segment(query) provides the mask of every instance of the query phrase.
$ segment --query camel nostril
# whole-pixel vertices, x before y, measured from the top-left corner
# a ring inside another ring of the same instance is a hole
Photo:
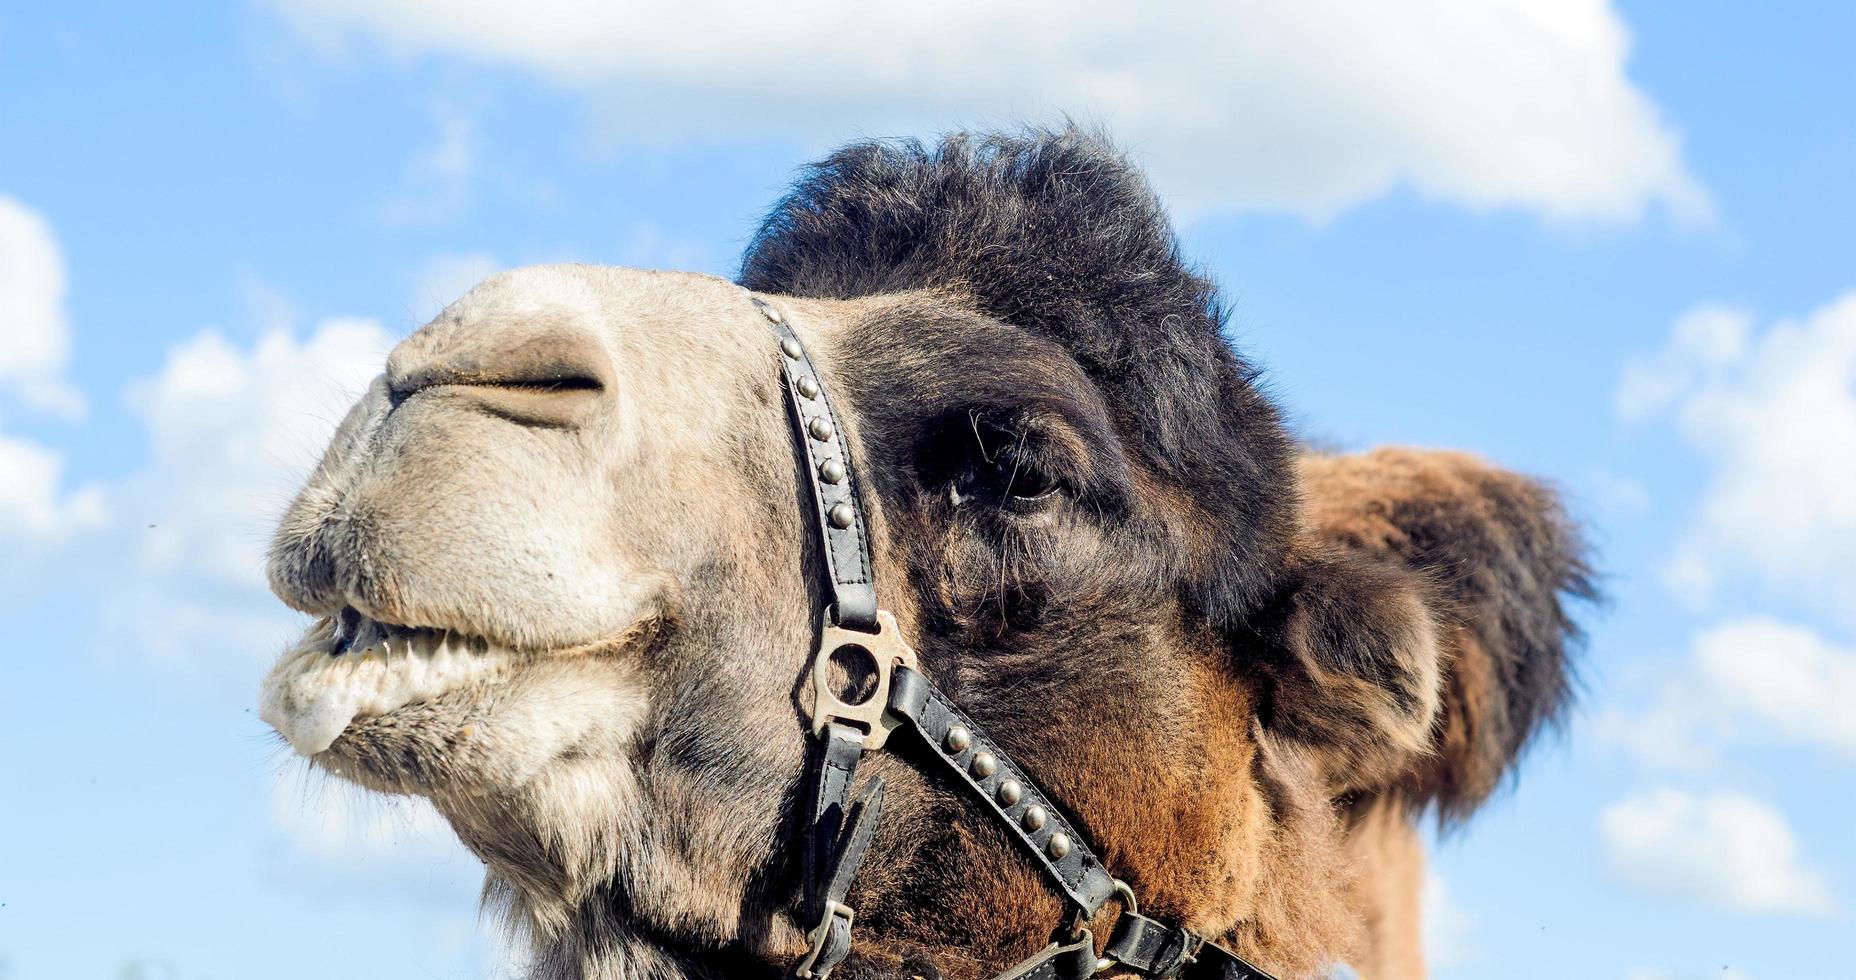
[[[582,377],[547,378],[450,380],[427,386],[419,390],[431,392],[425,397],[442,398],[459,406],[521,425],[552,428],[573,427],[591,418],[603,402],[606,385],[596,379]]]
[[[450,391],[465,402],[515,422],[544,425],[569,424],[592,409],[615,384],[612,361],[603,346],[591,335],[573,330],[557,330],[525,335],[498,331],[440,332],[428,338],[416,335],[389,359],[388,384],[390,403],[396,408],[423,392]]]
[[[477,383],[481,386],[503,388],[543,394],[582,391],[598,392],[605,390],[605,385],[596,378],[581,376],[568,376],[515,380],[494,380]]]
[[[390,380],[388,392],[391,403],[396,407],[414,394],[436,387],[462,387],[492,389],[534,395],[588,393],[599,393],[606,390],[608,383],[592,375],[545,371],[512,375],[495,372],[464,372],[440,368],[417,371]]]
[[[467,377],[420,379],[424,383],[416,383],[404,392],[388,391],[395,406],[420,390],[439,387],[454,387],[484,389],[491,392],[500,391],[520,395],[570,395],[580,393],[598,394],[606,389],[606,384],[597,378],[576,375],[560,376],[542,376],[532,377]]]

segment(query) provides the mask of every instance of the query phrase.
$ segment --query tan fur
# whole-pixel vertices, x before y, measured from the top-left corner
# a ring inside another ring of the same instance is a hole
[[[796,701],[824,599],[811,560],[810,518],[773,369],[773,337],[739,287],[706,276],[549,266],[507,273],[484,283],[399,347],[281,523],[272,553],[271,582],[287,603],[321,617],[349,607],[381,621],[486,636],[527,658],[513,676],[356,720],[314,763],[372,789],[429,796],[487,868],[486,902],[533,946],[537,978],[641,978],[767,974],[803,950],[793,887],[796,847],[789,819],[808,742]],[[1017,555],[1062,547],[1065,614],[1081,634],[1118,622],[1115,663],[1069,663],[1070,649],[1015,649],[1006,625],[992,628],[993,660],[971,661],[945,611],[979,594],[988,608],[1045,566],[972,562],[972,541],[865,486],[879,592],[944,684],[977,676],[1003,743],[1086,827],[1109,866],[1143,895],[1147,909],[1219,938],[1288,978],[1313,977],[1346,960],[1372,980],[1421,977],[1416,900],[1423,856],[1411,826],[1422,794],[1485,795],[1507,762],[1490,746],[1506,736],[1480,607],[1403,558],[1410,544],[1395,511],[1414,501],[1503,527],[1512,515],[1476,512],[1503,474],[1464,456],[1401,452],[1301,460],[1305,526],[1290,557],[1306,584],[1251,649],[1195,621],[1176,595],[1095,621],[1126,586],[1079,516],[1023,525]],[[1062,909],[1034,869],[933,772],[891,753],[866,763],[891,784],[875,860],[855,891],[861,944],[844,977],[984,976],[1045,942]],[[952,296],[920,293],[844,302],[776,298],[830,379],[855,372],[839,359],[882,314],[975,315]],[[1169,553],[1198,568],[1218,558],[1193,530],[1194,502],[1172,482],[1137,472],[1132,491],[1166,522]],[[1038,670],[1090,678],[1088,702],[1047,701],[990,685],[1011,656]],[[861,412],[887,377],[864,365],[861,385],[838,390],[841,421],[862,465],[874,457]],[[933,350],[892,369],[934,372]],[[1335,616],[1353,648],[1334,650]],[[1091,449],[1067,429],[1073,453]]]
[[[1357,874],[1349,899],[1365,933],[1363,943],[1350,963],[1362,976],[1378,980],[1420,980],[1425,974],[1421,924],[1424,869],[1424,849],[1409,813],[1395,801],[1376,799],[1357,805],[1347,835],[1347,859]]]

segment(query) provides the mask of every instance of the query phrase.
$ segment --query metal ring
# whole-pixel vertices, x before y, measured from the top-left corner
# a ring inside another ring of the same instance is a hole
[[[1124,881],[1118,878],[1112,878],[1114,894],[1122,903],[1122,914],[1140,915],[1138,900],[1131,887]],[[1099,955],[1092,973],[1100,973],[1112,968],[1120,963],[1105,947]],[[1082,914],[1079,908],[1078,915]]]
[[[1140,911],[1138,900],[1131,888],[1125,881],[1116,878],[1112,879],[1115,894],[1121,897],[1124,912],[1139,915]]]

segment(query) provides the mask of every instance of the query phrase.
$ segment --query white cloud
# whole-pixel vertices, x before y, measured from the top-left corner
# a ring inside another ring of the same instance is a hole
[[[71,347],[71,331],[65,311],[66,275],[63,256],[52,229],[43,217],[12,198],[0,195],[0,393],[15,397],[26,407],[72,420],[83,415],[84,400],[64,377]],[[39,545],[61,541],[75,531],[104,523],[105,507],[101,490],[91,485],[68,492],[63,486],[64,454],[37,442],[0,432],[0,540],[13,547],[22,542]],[[4,562],[10,566],[14,548],[9,546]]]
[[[65,310],[66,274],[63,256],[51,227],[42,216],[13,199],[0,194],[0,389],[11,388],[28,407],[72,419],[84,413],[83,399],[63,377],[70,351],[71,333]]]
[[[783,4],[706,0],[654,5],[557,0],[512,4],[481,0],[270,0],[314,44],[333,49],[356,37],[376,41],[396,56],[451,55],[529,70],[591,97],[618,138],[630,143],[777,138],[829,144],[855,133],[911,133],[1067,112],[1107,123],[1149,166],[1176,206],[1195,211],[1275,210],[1321,218],[1399,187],[1469,209],[1520,207],[1557,219],[1631,220],[1656,205],[1689,219],[1707,215],[1707,196],[1682,163],[1678,138],[1626,73],[1629,33],[1608,0],[1434,0],[1392,5],[1361,5],[1332,0],[1268,0],[1180,5],[1036,2],[1004,5],[973,0],[927,5],[814,0]]]
[[[154,571],[186,570],[205,574],[221,582],[263,589],[263,553],[273,523],[320,455],[337,422],[383,364],[394,340],[375,320],[331,318],[302,337],[287,328],[272,327],[249,349],[238,347],[210,329],[171,349],[160,373],[131,387],[128,402],[147,427],[153,460],[147,471],[127,483],[117,508],[138,527],[150,524],[140,550],[144,565]]]
[[[1782,321],[1756,332],[1750,314],[1704,305],[1680,318],[1663,350],[1628,364],[1617,394],[1618,411],[1628,419],[1671,417],[1685,441],[1709,463],[1709,476],[1700,506],[1664,573],[1677,594],[1698,605],[1707,605],[1723,583],[1749,577],[1793,599],[1810,602],[1847,622],[1856,622],[1856,473],[1856,293],[1852,291],[1798,321]]]
[[[32,442],[0,434],[0,473],[7,474],[0,482],[0,540],[24,539],[41,543],[61,540],[74,530],[99,526],[104,522],[105,508],[102,491],[94,486],[86,486],[67,496],[61,492],[63,461],[61,453]]]
[[[304,618],[280,604],[268,591],[263,558],[275,523],[321,454],[338,421],[381,367],[394,340],[377,322],[361,319],[328,319],[306,332],[289,326],[286,300],[254,286],[254,308],[270,325],[249,345],[236,344],[210,329],[172,347],[158,373],[130,384],[124,399],[147,430],[148,465],[106,489],[116,533],[96,540],[109,554],[94,566],[104,602],[97,625],[104,655],[160,660],[165,674],[190,676],[190,683],[220,690],[240,703],[249,703],[253,665],[267,660],[302,630]]]
[[[1627,420],[1640,421],[1665,411],[1700,385],[1721,383],[1747,355],[1754,326],[1752,313],[1739,309],[1706,303],[1682,314],[1677,320],[1664,347],[1650,356],[1635,358],[1626,365],[1616,396],[1617,411]]]
[[[1700,768],[1712,763],[1717,749],[1726,742],[1767,741],[1820,748],[1856,763],[1856,714],[1847,707],[1856,703],[1856,648],[1836,645],[1811,629],[1765,617],[1744,617],[1721,622],[1696,635],[1690,657],[1679,672],[1665,681],[1649,709],[1633,714],[1614,712],[1600,718],[1600,733],[1622,742],[1650,766]]]
[[[1695,659],[1702,682],[1721,702],[1789,742],[1822,745],[1856,762],[1856,713],[1848,709],[1856,702],[1856,649],[1831,645],[1812,630],[1763,617],[1726,622],[1702,634],[1696,642]]]
[[[1606,808],[1600,815],[1599,828],[1610,866],[1629,885],[1649,892],[1674,895],[1743,912],[1812,915],[1830,914],[1834,908],[1829,886],[1821,874],[1801,864],[1797,842],[1783,814],[1765,803],[1740,794],[1725,792],[1702,796],[1666,787],[1625,798]]]

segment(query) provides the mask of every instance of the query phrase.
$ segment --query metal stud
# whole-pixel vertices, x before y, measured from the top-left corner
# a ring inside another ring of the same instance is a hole
[[[820,477],[825,483],[835,485],[843,481],[848,473],[844,465],[840,460],[832,459],[820,464],[819,471]]]
[[[802,358],[804,351],[796,339],[788,337],[781,340],[781,348],[786,356],[794,360],[798,360]]]
[[[783,321],[783,316],[779,310],[770,304],[763,302],[758,303],[762,313],[770,322],[777,323]]]
[[[816,381],[810,376],[801,376],[796,380],[795,385],[799,393],[807,399],[815,398],[819,394],[820,388]]]
[[[1034,804],[1025,810],[1021,817],[1021,825],[1028,831],[1038,831],[1046,824],[1048,817],[1047,811],[1040,805]]]
[[[1009,807],[1015,805],[1022,799],[1023,791],[1022,784],[1016,780],[1008,778],[1000,783],[996,793],[998,801],[1004,806]]]
[[[971,769],[975,776],[984,779],[994,775],[998,770],[998,760],[996,755],[989,751],[982,750],[975,755],[971,763]]]
[[[830,522],[833,527],[841,530],[850,528],[855,521],[855,513],[851,505],[845,502],[839,502],[830,508],[827,515]]]
[[[965,751],[971,744],[971,734],[965,726],[955,725],[947,730],[944,741],[945,746],[950,753],[957,754]]]
[[[1068,835],[1061,832],[1052,835],[1046,846],[1046,852],[1051,859],[1060,860],[1069,854],[1072,848],[1072,842]]]
[[[808,425],[808,431],[813,438],[820,441],[830,440],[835,430],[829,421],[821,416],[811,420]]]

